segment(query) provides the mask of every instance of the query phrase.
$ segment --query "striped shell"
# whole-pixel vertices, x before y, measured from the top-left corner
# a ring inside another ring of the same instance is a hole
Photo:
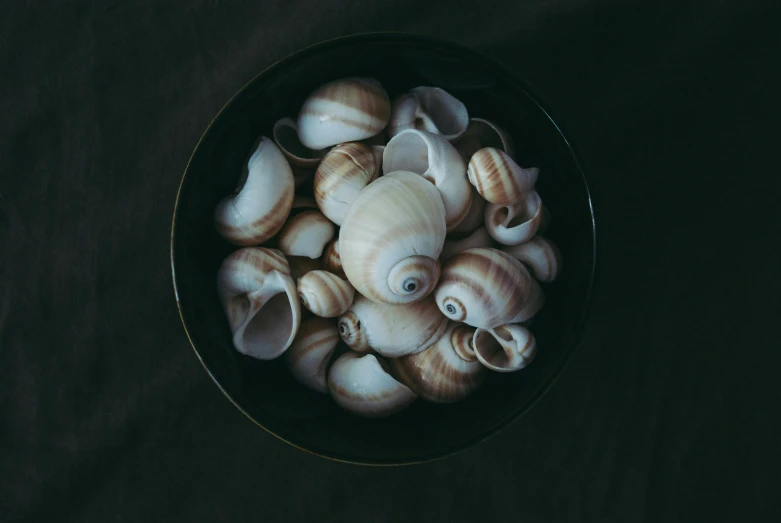
[[[434,294],[437,305],[444,315],[454,321],[463,322],[477,328],[491,328],[511,322],[521,313],[529,297],[532,279],[523,265],[519,261],[507,254],[492,248],[471,248],[463,251],[455,255],[444,264],[440,281]]]
[[[491,203],[502,205],[514,204],[523,200],[525,196],[534,186],[539,172],[539,168],[524,169],[517,165],[507,153],[495,148],[488,147],[479,150],[471,158],[467,167],[468,179],[484,199]]]
[[[441,197],[435,187],[417,174],[400,171],[379,178],[364,189],[350,207],[340,230],[339,247],[343,269],[347,277],[359,293],[374,301],[394,304],[409,303],[421,300],[432,291],[439,277],[438,259],[445,239],[445,212]]]
[[[470,206],[464,218],[450,233],[457,234],[470,234],[484,225],[484,210],[487,203],[484,198],[480,195],[474,187],[471,187],[472,194],[472,198]]]
[[[441,260],[445,260],[450,258],[457,253],[471,248],[484,247],[493,247],[494,241],[484,226],[476,230],[470,235],[465,238],[456,240],[446,240],[443,249],[441,256]]]
[[[443,136],[447,140],[455,140],[465,132],[469,123],[468,111],[464,104],[441,88],[424,86],[415,88],[394,100],[388,129],[389,135],[393,137],[406,129],[418,129]]]
[[[506,205],[488,204],[485,209],[485,223],[488,233],[498,242],[504,245],[518,245],[531,239],[536,233],[540,225],[542,214],[542,207],[541,200],[537,192],[532,190],[518,203]]]
[[[420,397],[426,400],[439,403],[450,403],[462,400],[475,392],[484,380],[486,369],[477,359],[471,347],[475,328],[453,322],[449,322],[448,327],[443,336],[433,345],[424,351],[416,354],[390,360],[392,370],[397,379],[406,385]]]
[[[537,235],[526,242],[516,246],[512,246],[502,247],[501,250],[521,261],[528,267],[535,278],[542,282],[551,282],[557,277],[561,270],[562,259],[560,251],[552,241]]]
[[[294,256],[304,256],[315,259],[320,257],[326,244],[332,240],[335,234],[335,227],[320,211],[310,210],[293,216],[284,226],[279,235],[279,248],[285,255]]]
[[[231,243],[242,246],[256,245],[265,242],[281,229],[290,212],[293,200],[294,188],[293,174],[287,161],[277,146],[268,138],[262,137],[250,158],[234,195],[224,198],[218,205],[214,213],[215,226],[220,235]]]
[[[388,416],[404,409],[416,399],[416,394],[406,386],[394,379],[383,367],[378,357],[372,354],[360,354],[353,352],[347,352],[336,359],[330,369],[328,376],[328,386],[330,394],[337,404],[345,410],[358,416],[378,418]]]
[[[436,342],[443,334],[447,326],[447,319],[440,312],[431,296],[417,303],[400,305],[392,305],[373,302],[362,296],[358,295],[349,309],[339,319],[338,326],[340,335],[347,345],[355,351],[362,352],[372,349],[384,356],[392,358],[423,351]]]
[[[301,143],[298,137],[296,122],[291,118],[282,118],[275,123],[273,127],[273,137],[274,141],[291,165],[305,168],[314,169],[318,164],[327,151],[323,149],[315,151],[308,148]]]
[[[545,295],[538,281],[533,278],[529,277],[529,296],[521,310],[512,320],[512,323],[518,323],[527,322],[533,318],[541,309],[545,302]]]
[[[350,77],[337,80],[324,84],[313,91],[303,103],[297,121],[298,136],[302,144],[312,150],[317,150],[341,143],[360,140],[372,137],[382,131],[387,124],[390,116],[390,101],[383,87],[375,79]]]
[[[314,390],[323,393],[327,393],[327,367],[334,353],[335,348],[340,339],[336,325],[334,321],[318,317],[310,317],[302,322],[295,339],[284,355],[285,362],[292,375],[301,383]]]
[[[315,172],[314,183],[314,192],[316,203],[324,215],[335,224],[341,225],[344,217],[349,207],[363,188],[376,178],[379,173],[379,165],[376,161],[373,150],[367,145],[355,142],[342,144],[335,147],[325,156]]]
[[[233,344],[239,352],[261,360],[270,360],[282,354],[292,343],[298,330],[301,318],[300,306],[288,264],[283,255],[278,250],[255,247],[249,247],[235,251],[224,260],[218,272],[218,295],[227,317],[232,335]]]
[[[465,161],[469,161],[474,153],[483,148],[488,147],[499,149],[507,153],[510,157],[514,157],[514,146],[511,137],[503,130],[491,121],[479,118],[471,118],[466,131],[454,144],[461,154]]]
[[[323,267],[326,270],[341,277],[341,278],[346,279],[341,263],[339,247],[339,240],[337,239],[329,244],[324,251],[322,259]]]
[[[472,188],[466,176],[466,165],[455,147],[441,136],[427,132],[411,129],[400,132],[392,138],[385,148],[383,155],[383,172],[406,171],[413,172],[422,176],[434,184],[443,200],[446,217],[446,225],[448,232],[456,228],[466,216],[472,203]]]
[[[351,305],[355,296],[355,290],[349,282],[330,272],[319,270],[315,270],[307,273],[298,280],[297,285],[298,292],[302,303],[307,310],[318,316],[329,318],[339,316],[345,312]]]
[[[500,372],[510,372],[518,370],[528,365],[534,358],[537,352],[536,341],[532,333],[523,326],[516,324],[506,324],[493,329],[477,329],[474,334],[473,345],[478,360],[488,369]]]

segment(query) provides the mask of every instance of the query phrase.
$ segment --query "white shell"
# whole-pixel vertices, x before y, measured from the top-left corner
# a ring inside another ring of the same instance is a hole
[[[518,245],[531,239],[536,233],[541,222],[542,208],[541,200],[537,192],[532,190],[526,194],[525,198],[517,203],[508,205],[488,204],[485,210],[485,223],[488,233],[498,242],[504,245]]]
[[[527,193],[534,187],[540,170],[535,167],[527,169],[522,168],[505,152],[495,148],[488,147],[478,150],[470,159],[467,169],[469,182],[475,187],[482,197],[490,203],[502,205],[508,205],[522,201]]]
[[[337,239],[327,245],[322,258],[323,268],[328,271],[344,279],[346,279],[341,263],[339,247],[339,240]]]
[[[315,270],[307,273],[298,280],[297,287],[301,301],[305,308],[317,316],[331,318],[343,314],[351,305],[356,292],[349,282],[330,272],[319,270]]]
[[[315,172],[314,183],[314,192],[316,203],[324,215],[335,224],[341,225],[347,210],[363,188],[376,178],[379,173],[379,164],[375,158],[375,154],[372,148],[362,143],[352,142],[336,146],[325,156]]]
[[[454,234],[470,234],[480,227],[484,225],[484,210],[487,203],[485,199],[477,192],[476,188],[471,187],[472,195],[471,203],[466,215],[462,221],[450,232]]]
[[[492,328],[512,321],[523,309],[529,297],[532,278],[521,262],[507,254],[492,248],[471,248],[458,253],[444,263],[439,284],[434,293],[437,305],[444,315],[454,321],[463,322],[478,328]]]
[[[457,99],[441,88],[421,86],[413,89],[394,100],[388,130],[389,135],[393,137],[406,129],[418,129],[443,136],[447,140],[455,140],[465,132],[469,123],[468,109]]]
[[[320,259],[314,259],[304,256],[287,256],[286,258],[290,267],[291,276],[295,282],[296,281],[309,272],[322,269],[322,263]]]
[[[532,333],[523,326],[515,324],[506,324],[493,329],[477,329],[474,334],[473,345],[477,357],[482,364],[489,369],[500,372],[510,372],[518,370],[528,365],[534,359],[537,350],[536,341]]]
[[[334,353],[335,348],[340,339],[336,325],[334,321],[318,317],[311,317],[302,321],[296,337],[284,355],[285,362],[292,374],[299,382],[316,391],[323,393],[328,393],[327,380],[327,367]]]
[[[466,162],[470,160],[473,154],[479,150],[486,147],[491,147],[502,150],[507,153],[510,157],[514,157],[514,146],[511,137],[503,130],[491,121],[479,118],[471,118],[467,130],[454,144],[459,151]]]
[[[369,138],[381,132],[387,124],[390,116],[390,101],[387,94],[380,84],[375,79],[350,77],[329,82],[315,89],[303,103],[297,121],[298,135],[302,144],[310,149],[317,150],[341,143]]]
[[[406,386],[397,381],[385,370],[376,356],[372,354],[360,354],[353,352],[347,352],[336,359],[329,372],[328,379],[329,393],[339,406],[350,413],[366,417],[384,417],[395,413],[405,408],[416,399],[416,395]]]
[[[524,305],[517,315],[509,321],[512,323],[520,323],[529,321],[538,313],[545,303],[545,295],[539,283],[534,279],[529,276],[529,295]]]
[[[493,247],[494,241],[485,227],[481,227],[465,238],[457,240],[446,240],[443,249],[440,260],[445,260],[451,257],[457,253],[471,248],[484,247]]]
[[[313,169],[317,166],[320,160],[328,150],[322,149],[317,151],[308,148],[301,143],[298,137],[296,122],[291,118],[282,118],[275,123],[273,129],[273,139],[291,165]]]
[[[339,238],[342,267],[347,277],[357,291],[373,301],[398,304],[418,301],[432,291],[439,277],[439,258],[445,238],[445,212],[441,197],[435,187],[417,174],[400,171],[380,177],[364,189],[351,205],[343,222]]]
[[[244,246],[260,244],[272,237],[281,229],[290,212],[294,193],[294,179],[290,166],[278,147],[268,138],[262,137],[246,166],[243,179],[239,184],[235,194],[222,200],[216,208],[214,217],[216,228],[222,237],[234,244]]]
[[[447,326],[447,319],[442,315],[431,296],[414,304],[392,305],[373,302],[358,294],[349,310],[339,318],[338,326],[340,335],[347,345],[355,351],[362,352],[372,349],[384,356],[392,358],[423,351],[437,341],[443,334]]]
[[[557,277],[561,270],[562,259],[560,251],[552,241],[537,235],[526,242],[516,246],[507,246],[500,249],[522,262],[528,266],[533,276],[542,282],[551,282]]]
[[[294,256],[305,256],[311,258],[319,258],[322,254],[325,245],[332,240],[335,234],[335,226],[319,211],[309,210],[293,216],[284,226],[280,232],[279,239],[279,248],[285,255]]]
[[[450,321],[444,335],[434,344],[422,352],[390,360],[391,368],[395,377],[423,399],[438,403],[450,403],[462,400],[477,390],[484,380],[486,369],[477,359],[472,347],[474,328]]]
[[[218,294],[229,322],[234,346],[241,353],[263,360],[270,360],[282,354],[293,342],[300,324],[301,312],[295,285],[290,275],[288,263],[280,251],[258,247],[250,247],[236,250],[224,260],[218,272]]]
[[[467,215],[472,202],[472,188],[466,176],[466,165],[455,147],[442,137],[428,132],[411,129],[400,132],[391,139],[385,148],[383,155],[383,172],[407,171],[419,174],[436,186],[443,200],[446,216],[446,226],[448,231],[455,229]]]

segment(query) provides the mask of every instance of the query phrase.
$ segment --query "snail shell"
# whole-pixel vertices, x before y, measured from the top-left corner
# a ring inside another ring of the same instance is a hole
[[[349,77],[329,82],[315,89],[303,103],[297,121],[298,136],[302,144],[310,149],[316,150],[342,143],[369,138],[381,132],[387,124],[390,116],[390,101],[387,94],[378,81],[368,78]]]
[[[455,234],[470,234],[484,225],[484,210],[487,203],[484,198],[480,195],[474,187],[471,187],[472,194],[472,198],[470,206],[464,219],[454,228],[448,232]]]
[[[321,270],[315,270],[307,273],[298,280],[297,287],[301,301],[305,308],[317,316],[329,318],[340,316],[349,308],[353,301],[355,294],[355,290],[349,282],[332,273]]]
[[[291,165],[305,168],[314,169],[318,164],[327,151],[323,149],[315,151],[308,148],[299,141],[296,122],[291,118],[282,118],[274,124],[272,133],[274,141]]]
[[[464,104],[441,88],[421,86],[413,89],[395,99],[393,105],[388,130],[389,136],[394,137],[401,132],[408,129],[418,129],[443,136],[447,140],[455,140],[465,132],[469,123],[468,111]]]
[[[500,372],[510,372],[518,370],[528,365],[534,358],[537,351],[535,338],[529,330],[519,324],[506,324],[493,329],[477,329],[474,334],[473,343],[474,350],[478,359],[486,368]]]
[[[337,238],[327,246],[322,257],[323,263],[323,268],[328,271],[339,276],[344,279],[346,279],[341,263],[339,247],[339,241]]]
[[[521,313],[529,297],[532,278],[521,262],[507,254],[493,248],[471,248],[458,253],[444,263],[439,284],[434,294],[437,305],[444,315],[454,321],[463,322],[474,327],[489,329],[511,322]]]
[[[438,259],[445,239],[445,212],[441,197],[435,187],[417,174],[399,171],[381,177],[363,189],[348,210],[340,230],[339,245],[343,270],[357,291],[373,301],[395,304],[408,303],[422,299],[433,290],[439,277]]]
[[[393,359],[389,361],[394,374],[398,380],[406,385],[420,397],[426,400],[439,403],[450,403],[462,400],[472,394],[482,384],[487,370],[478,360],[471,346],[475,329],[471,327],[453,322],[449,322],[448,327],[443,336],[433,345],[422,352]]]
[[[339,406],[350,413],[365,417],[385,417],[404,409],[416,399],[416,394],[406,386],[394,379],[383,367],[378,357],[372,354],[360,354],[353,352],[343,353],[332,365],[328,375],[328,386],[330,394]]]
[[[520,323],[527,322],[533,318],[538,313],[545,303],[545,295],[539,283],[534,279],[529,276],[529,297],[519,313],[511,320],[511,323]]]
[[[235,251],[224,260],[218,272],[218,294],[230,326],[234,346],[239,352],[261,360],[270,360],[282,354],[294,340],[300,324],[301,316],[300,306],[288,264],[280,251],[258,247],[249,247]]]
[[[296,281],[309,272],[322,269],[322,263],[320,259],[314,259],[304,256],[287,256],[286,258],[290,267],[290,273],[293,280]]]
[[[441,260],[445,260],[460,252],[471,248],[484,247],[493,247],[494,241],[485,227],[481,227],[465,238],[457,240],[446,240],[443,249],[441,256]]]
[[[340,339],[335,323],[326,319],[314,316],[302,321],[298,333],[293,342],[284,355],[285,362],[292,374],[299,382],[316,391],[323,393],[328,393],[327,380],[327,367],[334,353],[335,348]]]
[[[562,259],[560,251],[552,241],[537,235],[526,242],[516,246],[507,246],[499,249],[524,263],[530,270],[533,276],[538,280],[542,282],[551,282],[557,277],[561,270]]]
[[[438,340],[443,334],[447,326],[447,319],[439,312],[432,296],[413,304],[393,305],[373,302],[362,296],[358,295],[349,309],[339,319],[338,326],[340,335],[347,345],[355,351],[362,352],[372,349],[384,356],[392,358],[424,351]]]
[[[341,225],[348,208],[363,188],[376,178],[379,173],[379,165],[376,161],[374,152],[372,148],[362,143],[355,142],[342,144],[335,147],[325,156],[315,172],[314,183],[314,191],[315,199],[319,208],[326,217],[337,225]]]
[[[488,233],[498,242],[504,245],[518,245],[531,239],[538,230],[542,215],[542,209],[541,200],[537,192],[533,190],[527,193],[526,197],[517,203],[508,205],[488,204],[485,210],[485,222]]]
[[[290,212],[293,200],[294,188],[293,174],[287,161],[277,146],[268,138],[262,137],[247,163],[243,177],[238,186],[235,194],[222,200],[216,208],[214,217],[216,228],[220,235],[231,243],[242,246],[256,245],[264,242],[276,234],[282,227]]]
[[[332,240],[335,234],[335,226],[319,211],[310,210],[298,214],[290,219],[284,226],[280,232],[279,239],[279,248],[285,255],[294,256],[304,256],[315,259],[320,257],[326,244]]]
[[[527,192],[531,190],[536,182],[539,169],[534,167],[527,169],[522,168],[505,152],[495,148],[486,147],[473,154],[467,167],[468,179],[484,199],[491,203],[502,205],[507,205],[519,202],[523,200]]]
[[[387,173],[397,171],[407,171],[419,174],[435,185],[441,195],[445,209],[447,230],[450,231],[457,227],[466,216],[471,205],[472,191],[466,176],[466,165],[457,150],[449,142],[439,135],[413,129],[409,129],[396,134],[386,146],[383,155],[383,171]]]
[[[514,146],[511,137],[502,129],[491,121],[479,118],[471,118],[466,131],[454,144],[459,151],[466,162],[469,161],[474,153],[483,148],[488,147],[499,149],[507,153],[510,157],[514,157]]]

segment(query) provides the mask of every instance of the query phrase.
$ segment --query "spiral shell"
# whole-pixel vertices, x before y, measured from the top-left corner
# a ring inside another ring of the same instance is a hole
[[[339,241],[337,238],[327,246],[322,257],[323,268],[328,271],[344,279],[346,279],[341,263],[339,247]]]
[[[316,171],[314,179],[314,191],[315,199],[319,208],[326,217],[337,225],[341,225],[348,208],[363,188],[376,178],[379,173],[379,165],[375,159],[374,151],[367,145],[360,143],[346,143],[334,147],[323,159]]]
[[[437,305],[444,315],[454,321],[464,322],[474,327],[487,329],[511,322],[523,309],[529,297],[532,280],[527,270],[519,261],[507,254],[492,248],[473,248],[457,253],[444,264],[440,281],[434,294]]]
[[[334,321],[318,317],[311,317],[301,322],[298,333],[293,342],[284,355],[285,362],[291,373],[299,382],[316,391],[323,393],[328,393],[327,380],[327,367],[334,353],[335,348],[340,338]]]
[[[307,273],[298,280],[297,287],[301,301],[305,308],[317,316],[331,318],[343,314],[352,304],[355,294],[355,290],[349,282],[332,273],[321,270],[315,270]]]
[[[457,99],[441,88],[421,86],[413,89],[394,100],[388,130],[389,135],[393,137],[406,129],[417,129],[443,136],[447,140],[455,140],[465,132],[469,123],[468,109]]]
[[[285,255],[294,256],[305,256],[311,258],[319,258],[322,254],[325,245],[332,240],[335,234],[335,227],[320,211],[305,211],[289,219],[280,232],[279,239],[279,248]]]
[[[462,400],[477,390],[484,380],[486,369],[477,359],[472,347],[474,328],[449,321],[448,327],[443,336],[433,345],[422,352],[390,360],[391,368],[395,377],[407,386],[420,397],[426,400],[439,403],[450,403]]]
[[[541,282],[551,282],[557,277],[561,270],[562,259],[560,251],[552,241],[537,235],[526,242],[516,246],[507,246],[499,249],[524,263],[530,270],[534,277]]]
[[[510,157],[514,157],[514,146],[511,137],[502,129],[497,125],[491,121],[479,118],[471,118],[466,131],[454,144],[459,151],[466,162],[469,162],[473,154],[482,148],[489,147],[499,149],[507,153]]]
[[[485,222],[488,233],[498,242],[504,245],[518,245],[531,239],[536,233],[540,225],[542,214],[541,200],[537,192],[533,190],[527,193],[526,197],[517,203],[508,205],[488,204],[485,210]]]
[[[527,322],[533,318],[541,309],[545,302],[545,295],[539,283],[534,279],[529,276],[529,295],[524,305],[517,315],[511,320],[511,323],[522,323]]]
[[[485,227],[481,227],[465,238],[457,240],[446,240],[443,249],[441,256],[441,260],[447,260],[457,253],[471,248],[484,247],[493,247],[494,241]]]
[[[314,259],[304,256],[287,256],[286,258],[290,267],[290,274],[294,281],[296,281],[309,272],[322,269],[322,263],[320,259]]]
[[[291,165],[305,168],[314,169],[319,163],[321,158],[326,154],[327,150],[323,149],[315,151],[308,148],[301,143],[298,137],[296,122],[291,118],[282,118],[275,123],[272,132],[274,141]]]
[[[348,210],[340,230],[339,247],[344,272],[357,291],[371,300],[393,304],[409,303],[422,299],[433,290],[439,277],[438,259],[445,239],[445,212],[441,197],[435,187],[417,174],[399,171],[381,177],[363,189]]]
[[[355,351],[362,352],[372,349],[384,356],[392,358],[424,351],[438,340],[443,334],[447,326],[447,319],[439,312],[432,296],[413,304],[393,305],[373,302],[362,296],[358,295],[349,309],[339,319],[338,326],[340,335],[347,345]]]
[[[484,225],[484,210],[487,203],[484,198],[480,195],[474,187],[471,187],[472,195],[472,200],[466,215],[458,225],[449,232],[453,234],[470,234]]]
[[[473,343],[474,350],[478,359],[486,368],[500,372],[510,372],[518,370],[528,365],[534,358],[537,352],[536,341],[532,333],[523,326],[516,324],[508,324],[491,329],[477,329],[474,334]]]
[[[297,120],[298,136],[302,144],[312,150],[322,149],[337,144],[369,138],[381,132],[388,122],[390,114],[390,101],[383,87],[375,79],[351,77],[329,82],[315,89],[303,103]]]
[[[535,167],[525,169],[518,166],[507,153],[496,148],[486,147],[476,152],[471,158],[467,167],[468,179],[484,199],[491,203],[502,205],[514,204],[523,200],[527,192],[533,188],[540,170]]]
[[[231,243],[242,246],[256,245],[265,242],[281,229],[291,210],[294,191],[294,179],[290,166],[278,147],[268,138],[262,136],[245,168],[244,174],[235,194],[222,200],[218,205],[214,213],[215,226],[220,235]]]
[[[385,417],[404,409],[416,399],[416,394],[406,386],[394,379],[383,367],[378,357],[372,354],[360,354],[353,352],[347,352],[336,359],[329,372],[328,385],[330,394],[339,406],[350,413],[365,417]]]
[[[284,256],[278,250],[255,247],[249,247],[235,251],[224,260],[218,272],[218,296],[227,316],[234,346],[239,352],[261,360],[270,360],[282,354],[294,340],[301,321],[301,312],[295,285],[290,275],[290,269]]]
[[[472,203],[472,189],[466,176],[466,165],[455,147],[441,136],[410,128],[395,135],[386,146],[383,155],[383,172],[407,171],[419,174],[435,185],[441,195],[445,209],[447,230],[450,231],[457,227],[466,216]]]

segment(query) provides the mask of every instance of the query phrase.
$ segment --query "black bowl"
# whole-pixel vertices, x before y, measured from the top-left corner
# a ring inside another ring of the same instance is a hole
[[[559,127],[524,81],[495,61],[475,51],[450,43],[404,34],[363,34],[337,39],[306,48],[266,69],[237,93],[217,115],[199,141],[184,174],[175,205],[171,237],[171,259],[174,287],[181,318],[195,352],[212,379],[237,408],[268,432],[297,447],[328,458],[367,464],[400,464],[427,461],[458,452],[494,434],[527,411],[555,381],[574,352],[584,329],[595,267],[595,233],[592,204],[582,167]],[[273,123],[281,117],[295,116],[305,96],[321,83],[344,76],[370,76],[379,79],[391,97],[419,84],[443,87],[465,103],[472,116],[488,118],[507,130],[514,140],[520,165],[540,167],[537,189],[553,218],[547,236],[555,241],[563,254],[563,272],[555,282],[544,286],[547,302],[532,326],[538,345],[538,356],[529,367],[511,374],[491,373],[481,389],[470,399],[451,405],[438,405],[419,400],[405,411],[385,419],[369,420],[347,415],[327,396],[313,392],[294,381],[281,360],[261,362],[239,354],[232,347],[230,331],[217,297],[216,276],[220,262],[235,248],[219,238],[211,219],[217,202],[234,189],[253,142],[261,135],[269,136]]]

